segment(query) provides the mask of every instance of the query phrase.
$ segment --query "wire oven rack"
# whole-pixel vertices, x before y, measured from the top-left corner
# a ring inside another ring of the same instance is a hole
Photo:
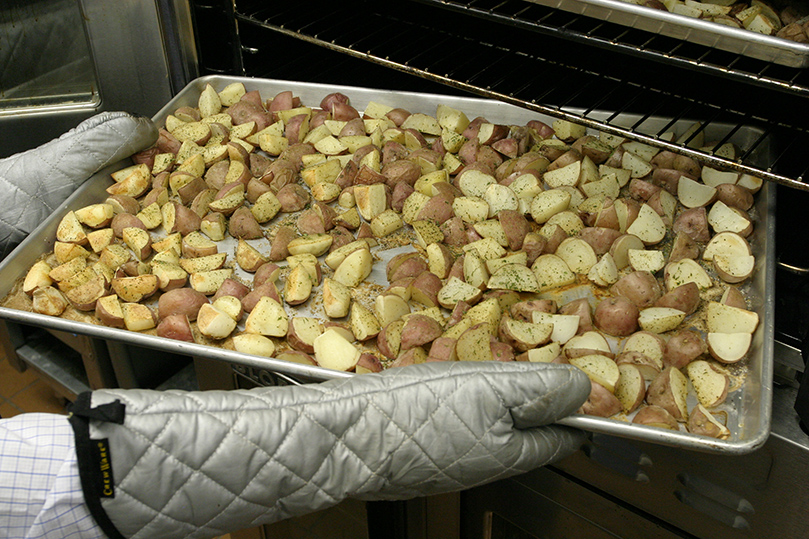
[[[694,157],[712,165],[751,174],[793,188],[809,191],[809,162],[803,158],[809,143],[809,71],[781,66],[549,8],[521,0],[427,0],[392,2],[350,0],[331,6],[304,0],[286,6],[243,0],[223,2],[232,22],[233,64],[227,69],[248,75],[261,76],[249,65],[258,63],[274,75],[282,62],[293,63],[299,79],[319,71],[315,58],[284,59],[266,35],[284,36],[335,52],[473,94],[504,101],[534,111]],[[691,139],[674,143],[661,138],[670,126],[651,132],[643,128],[646,118],[662,114],[676,122],[683,119],[699,120],[706,133],[714,123],[733,126],[716,147],[729,140],[744,125],[760,126],[760,135],[742,148],[734,160],[689,145]],[[749,164],[760,147],[776,148],[773,159],[765,168]],[[630,111],[642,114],[634,125],[621,125],[615,118]],[[354,75],[351,83],[372,86],[376,82],[370,71],[367,77]],[[605,118],[599,111],[615,112]],[[258,29],[261,37],[249,38]]]

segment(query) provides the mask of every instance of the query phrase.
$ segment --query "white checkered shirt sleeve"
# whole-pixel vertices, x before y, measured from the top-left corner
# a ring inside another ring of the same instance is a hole
[[[0,420],[0,538],[18,539],[93,539],[106,537],[93,519],[84,503],[74,445],[73,431],[66,416],[51,414],[22,414],[11,418]]]

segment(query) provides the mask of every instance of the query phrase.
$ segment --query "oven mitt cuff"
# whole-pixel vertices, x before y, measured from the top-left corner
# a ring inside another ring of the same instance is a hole
[[[71,412],[85,501],[109,538],[210,537],[327,508],[348,497],[370,500],[398,500],[460,490],[525,472],[557,460],[575,451],[585,439],[582,432],[551,423],[576,412],[589,395],[591,385],[584,373],[571,366],[558,364],[445,362],[429,363],[311,385],[204,392],[129,390],[99,390],[81,397]]]
[[[99,170],[154,144],[158,136],[157,128],[150,119],[123,112],[104,112],[89,118],[60,137],[34,149],[0,160],[0,193],[3,203],[0,207],[0,259],[4,256],[21,241],[74,192],[77,187]]]

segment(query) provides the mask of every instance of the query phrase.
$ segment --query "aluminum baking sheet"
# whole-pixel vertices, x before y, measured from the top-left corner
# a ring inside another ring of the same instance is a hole
[[[529,2],[587,16],[592,18],[670,37],[790,67],[803,68],[809,66],[809,45],[708,21],[617,0],[524,0]]]
[[[730,396],[726,405],[732,436],[727,440],[717,440],[689,434],[631,424],[625,421],[578,415],[565,419],[564,424],[592,431],[706,452],[741,454],[752,451],[764,443],[769,434],[771,401],[773,355],[775,188],[766,182],[758,196],[754,212],[758,219],[752,241],[757,259],[757,268],[748,293],[748,301],[762,318],[754,338],[744,384]],[[241,81],[249,90],[259,90],[262,96],[269,97],[285,90],[292,90],[306,104],[318,103],[328,93],[338,91],[350,96],[352,105],[362,111],[371,100],[414,111],[433,115],[439,102],[464,111],[471,117],[481,115],[494,122],[521,125],[533,118],[551,123],[553,119],[506,103],[482,99],[286,81],[220,76],[215,75],[195,79],[153,117],[161,126],[166,117],[180,106],[195,106],[200,93],[208,83],[218,90],[233,82]],[[227,362],[234,365],[272,372],[301,381],[320,381],[353,375],[318,367],[241,354],[234,351],[192,343],[181,342],[150,335],[0,307],[0,317],[14,322],[65,331],[175,353]],[[0,297],[4,297],[40,256],[52,250],[56,227],[66,211],[105,200],[110,173],[131,163],[126,159],[101,171],[85,183],[14,251],[0,265]],[[734,132],[731,141],[742,147],[749,147],[749,143],[761,135],[755,128],[743,128]],[[644,119],[640,129],[655,134],[670,123],[664,118]],[[712,123],[706,130],[706,140],[721,140],[730,128]],[[758,166],[764,166],[770,154],[769,148],[759,148],[754,156]],[[621,125],[640,123],[637,116],[625,115],[615,119]],[[672,128],[684,131],[691,121],[675,124]]]

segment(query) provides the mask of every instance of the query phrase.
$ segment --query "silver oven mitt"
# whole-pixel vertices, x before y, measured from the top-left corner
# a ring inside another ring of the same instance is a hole
[[[94,517],[109,538],[210,537],[323,509],[350,497],[371,500],[397,500],[460,490],[528,471],[571,454],[584,440],[583,433],[551,423],[576,412],[589,395],[591,385],[583,372],[564,364],[445,362],[429,363],[310,385],[231,391],[196,392],[133,390],[99,390],[79,397],[71,413],[85,501]]]
[[[157,128],[150,119],[123,112],[104,112],[87,119],[60,137],[34,149],[0,160],[0,259],[4,257],[64,201],[82,183],[99,170],[152,145],[158,138]]]

